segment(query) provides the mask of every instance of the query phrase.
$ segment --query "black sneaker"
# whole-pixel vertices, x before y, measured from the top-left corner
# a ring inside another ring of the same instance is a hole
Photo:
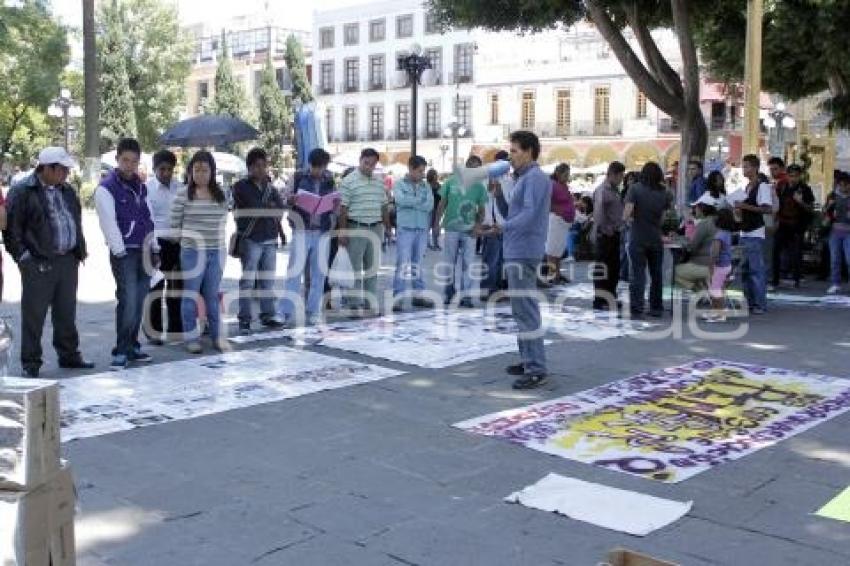
[[[512,387],[516,390],[525,390],[537,388],[547,383],[547,378],[546,374],[533,374],[529,375],[525,375],[514,381]]]
[[[470,309],[474,308],[474,305],[471,299],[462,299],[459,304],[460,309],[461,308],[465,308]]]
[[[152,361],[152,357],[148,354],[144,352],[139,348],[135,348],[132,352],[128,357],[129,361],[141,363],[148,363]]]
[[[516,376],[520,376],[524,375],[524,365],[521,363],[507,366],[505,370],[507,374]]]
[[[239,332],[242,334],[249,334],[251,331],[251,326],[250,321],[240,321],[238,325]]]
[[[284,323],[274,318],[270,318],[262,321],[262,325],[268,329],[277,330],[284,328]]]
[[[23,371],[24,377],[31,378],[39,378],[39,367],[30,366],[28,367],[23,367]]]

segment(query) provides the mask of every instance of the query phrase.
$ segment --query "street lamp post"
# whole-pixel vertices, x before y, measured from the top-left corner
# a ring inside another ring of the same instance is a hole
[[[83,115],[82,111],[79,107],[75,105],[71,97],[70,90],[66,88],[62,88],[58,97],[56,98],[48,109],[48,115],[55,117],[61,117],[63,120],[64,142],[64,147],[67,152],[69,145],[69,117],[78,118]]]
[[[423,73],[428,69],[432,69],[432,64],[429,58],[422,55],[422,49],[418,44],[414,44],[409,55],[399,55],[397,61],[397,70],[405,72],[411,84],[411,157],[417,155],[417,126],[418,104],[418,88]]]
[[[452,170],[458,166],[458,153],[459,137],[466,135],[466,127],[461,123],[459,121],[457,116],[452,116],[443,133],[447,136],[451,135],[452,139]]]
[[[449,146],[444,140],[440,145],[441,159],[441,165],[442,171],[446,171],[445,163],[446,153],[448,152]]]
[[[786,111],[786,107],[784,103],[780,102],[775,105],[774,110],[768,111],[763,119],[763,123],[768,130],[776,130],[776,140],[779,147],[779,152],[771,151],[772,154],[784,157],[784,152],[785,129],[792,129],[796,127],[796,123],[791,114]]]
[[[722,136],[718,136],[716,142],[717,140],[718,162],[722,162],[722,150],[724,139]]]

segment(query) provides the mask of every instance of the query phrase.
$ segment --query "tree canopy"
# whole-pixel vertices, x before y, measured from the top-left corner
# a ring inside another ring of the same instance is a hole
[[[259,91],[259,104],[258,127],[260,134],[260,142],[268,154],[270,164],[274,167],[279,168],[283,166],[283,153],[282,149],[285,133],[291,121],[291,112],[285,96],[277,82],[275,72],[271,62],[267,61],[262,73]]]
[[[50,131],[45,112],[51,101],[60,94],[60,76],[69,58],[66,31],[50,14],[42,1],[26,0],[16,8],[9,4],[0,4],[0,20],[3,26],[0,36],[0,100],[0,166],[8,158],[25,164],[42,146],[50,143]]]
[[[233,65],[226,39],[226,34],[222,32],[221,42],[222,50],[218,60],[214,83],[215,87],[214,96],[211,107],[212,113],[232,116],[250,122],[252,114],[251,107],[245,89],[233,72]]]
[[[101,14],[101,32],[98,38],[98,56],[101,100],[100,109],[100,121],[102,150],[115,146],[122,137],[136,137],[137,131],[135,112],[133,105],[133,94],[130,89],[126,58],[124,50],[124,17],[121,13],[123,9],[118,0],[105,4]]]
[[[288,36],[286,43],[285,61],[291,77],[292,83],[292,95],[293,101],[298,100],[302,103],[307,103],[313,100],[310,84],[307,78],[305,59],[302,47],[297,38],[292,34]]]

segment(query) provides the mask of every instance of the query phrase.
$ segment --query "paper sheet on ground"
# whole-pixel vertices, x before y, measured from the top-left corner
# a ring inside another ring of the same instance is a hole
[[[850,522],[850,486],[844,490],[815,513],[815,515],[847,522]]]
[[[243,407],[282,400],[315,392],[375,381],[402,374],[397,371],[372,365],[340,359],[312,352],[283,347],[272,347],[189,359],[114,372],[108,372],[61,380],[61,436],[63,441],[105,434],[138,427],[197,417]]]
[[[631,491],[619,489],[550,473],[538,482],[508,496],[505,501],[519,503],[527,507],[555,513],[605,528],[639,536],[645,536],[681,518],[692,508],[692,501],[684,502],[673,501]]]
[[[474,433],[501,438],[547,453],[598,466],[665,482],[679,482],[717,465],[737,459],[815,426],[850,409],[850,380],[777,368],[707,359],[680,366],[648,372],[571,395],[458,423],[454,426]]]

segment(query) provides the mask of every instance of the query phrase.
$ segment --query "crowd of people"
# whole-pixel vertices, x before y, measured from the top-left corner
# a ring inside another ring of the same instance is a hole
[[[201,149],[190,158],[182,183],[175,178],[176,156],[167,149],[153,155],[153,174],[145,183],[139,174],[140,147],[136,139],[121,139],[116,150],[116,168],[103,177],[93,196],[98,220],[107,245],[117,299],[111,369],[152,361],[139,340],[144,334],[154,346],[180,339],[191,354],[202,353],[207,333],[210,346],[219,353],[230,349],[223,326],[221,284],[227,255],[240,260],[238,329],[249,334],[255,321],[269,329],[317,324],[331,304],[328,275],[345,253],[355,285],[344,293],[342,306],[354,317],[380,314],[378,272],[389,235],[394,232],[396,262],[391,291],[393,312],[435,307],[422,269],[426,249],[441,255],[434,272],[443,305],[470,309],[478,302],[509,300],[520,331],[518,341],[521,363],[508,368],[517,388],[537,387],[547,380],[537,289],[568,283],[561,262],[575,258],[578,237],[588,233],[593,245],[594,310],[622,313],[616,290],[621,279],[629,282],[629,316],[663,317],[662,268],[665,247],[676,251],[675,283],[686,289],[708,291],[712,308],[703,317],[710,322],[725,321],[724,290],[733,272],[733,250],[739,250],[741,279],[751,315],[766,312],[769,269],[775,287],[786,270],[799,287],[802,273],[803,234],[811,221],[815,199],[797,164],[787,168],[779,157],[768,162],[772,180],[760,173],[760,160],[751,154],[742,158],[747,187],[727,193],[723,174],[715,170],[705,178],[701,162],[688,164],[687,196],[693,214],[669,224],[674,198],[661,167],[653,161],[630,173],[622,163],[612,162],[592,197],[570,193],[570,164],[559,163],[550,177],[537,166],[541,143],[533,133],[513,133],[510,151],[500,151],[494,158],[512,165],[506,173],[478,175],[470,182],[459,172],[442,181],[421,155],[409,158],[407,174],[391,183],[374,172],[380,156],[373,148],[362,149],[358,166],[337,179],[329,171],[330,155],[322,149],[312,150],[307,163],[280,188],[270,181],[268,155],[259,147],[247,152],[248,175],[233,186],[230,200],[218,183],[214,155]],[[51,313],[60,367],[86,369],[94,365],[82,356],[75,320],[78,270],[87,253],[79,197],[66,180],[73,161],[64,149],[53,147],[42,150],[34,173],[20,180],[0,206],[0,222],[8,251],[20,268],[22,280],[21,364],[26,376],[37,377],[42,363],[41,338],[47,311]],[[850,263],[850,175],[842,173],[826,204],[833,274],[829,293],[840,290],[842,257]],[[282,288],[276,286],[277,259],[286,215],[293,236]],[[464,164],[467,171],[483,167],[482,158],[471,154]],[[237,230],[228,240],[225,227],[231,207]],[[476,249],[484,260],[477,274]]]

